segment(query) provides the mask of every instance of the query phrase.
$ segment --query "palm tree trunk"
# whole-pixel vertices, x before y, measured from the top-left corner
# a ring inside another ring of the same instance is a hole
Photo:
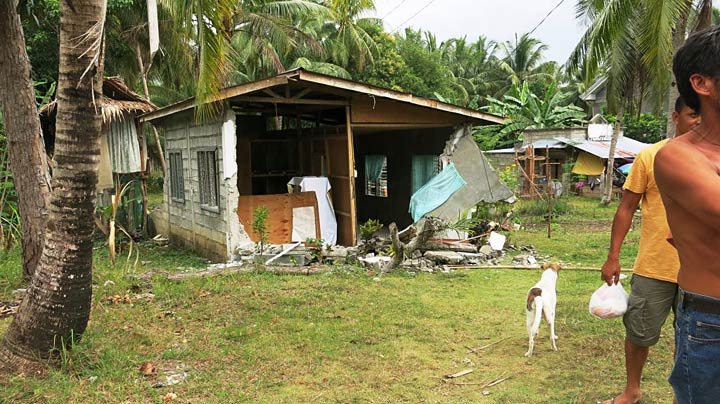
[[[18,0],[0,1],[0,38],[3,44],[0,48],[0,102],[5,122],[10,168],[14,175],[14,182],[18,197],[18,202],[22,231],[23,270],[24,280],[29,283],[41,256],[44,243],[44,229],[48,214],[47,209],[50,194],[48,169],[41,129],[31,78],[31,68],[27,53],[20,19],[16,11]]]
[[[673,33],[673,55],[682,46],[685,41],[685,39],[689,14],[692,8],[693,0],[686,0],[686,3],[674,30]],[[675,83],[673,78],[668,94],[667,115],[666,134],[666,138],[670,139],[676,136],[675,125],[672,120],[672,114],[675,110],[675,101],[680,96],[677,85]],[[709,0],[711,4],[713,1]]]
[[[614,159],[616,148],[622,129],[622,118],[624,110],[622,103],[618,110],[617,116],[618,118],[615,124],[608,154],[608,158],[604,181],[603,195],[601,201],[601,205],[607,206],[612,201],[613,191],[613,183],[612,183],[614,171]]]
[[[99,141],[102,124],[99,102],[101,95],[103,63],[103,29],[106,9],[104,0],[62,0],[61,5],[59,78],[57,102],[55,168],[45,240],[45,246],[34,277],[21,304],[0,345],[0,369],[11,372],[35,370],[57,362],[59,355],[78,341],[86,328],[90,314],[92,291],[92,244],[93,218],[100,146]]]
[[[147,82],[147,73],[152,63],[152,61],[146,68],[143,62],[140,46],[136,40],[136,55],[141,76],[145,98],[149,101],[150,99],[149,88]],[[152,125],[153,130],[155,143],[163,174],[164,177],[167,171],[166,164],[162,147],[157,129]]]

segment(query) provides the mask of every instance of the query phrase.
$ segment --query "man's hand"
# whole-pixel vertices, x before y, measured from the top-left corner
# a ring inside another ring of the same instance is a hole
[[[612,286],[613,284],[617,284],[619,280],[621,268],[620,267],[619,259],[608,258],[602,267],[601,272],[601,279],[606,282],[608,286]]]

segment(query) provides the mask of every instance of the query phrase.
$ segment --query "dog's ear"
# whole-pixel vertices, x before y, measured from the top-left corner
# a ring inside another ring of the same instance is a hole
[[[550,263],[545,262],[545,263],[542,264],[541,267],[542,270],[546,270],[546,269],[550,268]]]
[[[552,263],[548,264],[549,267],[550,268],[555,272],[557,273],[558,272],[561,270],[561,266],[557,263]]]

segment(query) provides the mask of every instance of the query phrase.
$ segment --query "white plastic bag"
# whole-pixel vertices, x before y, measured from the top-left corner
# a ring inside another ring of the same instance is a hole
[[[598,318],[607,319],[613,318],[621,316],[626,312],[628,303],[628,293],[625,291],[620,282],[616,284],[609,286],[605,283],[592,294],[589,304],[589,312]]]

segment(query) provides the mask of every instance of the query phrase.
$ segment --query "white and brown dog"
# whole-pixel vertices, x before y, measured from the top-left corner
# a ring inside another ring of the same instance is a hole
[[[530,357],[533,353],[535,338],[538,334],[541,319],[543,312],[550,327],[550,337],[552,349],[557,351],[556,342],[558,338],[555,333],[555,319],[557,298],[556,291],[556,285],[559,272],[561,268],[557,263],[544,263],[541,268],[544,270],[541,277],[540,281],[533,286],[529,291],[527,296],[526,315],[526,323],[529,340],[529,347],[524,356]]]

